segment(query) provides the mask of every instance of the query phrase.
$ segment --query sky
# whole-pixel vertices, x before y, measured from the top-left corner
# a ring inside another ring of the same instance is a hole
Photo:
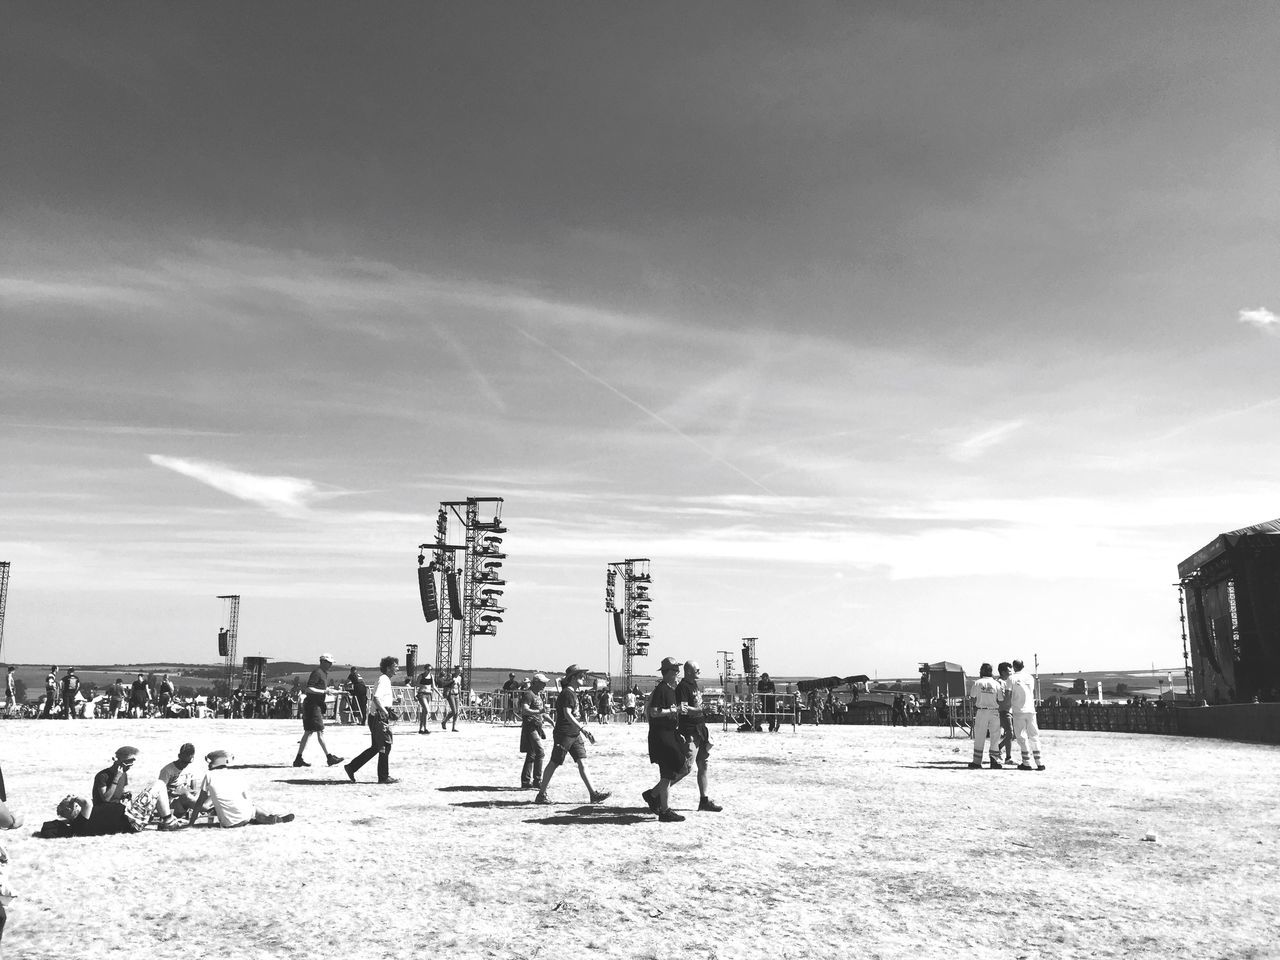
[[[15,662],[215,661],[222,593],[242,595],[239,653],[363,663],[435,641],[416,597],[416,556],[442,500],[503,497],[508,609],[498,636],[476,638],[475,665],[620,667],[603,602],[606,564],[636,556],[652,560],[652,670],[663,655],[710,664],[755,635],[762,668],[777,674],[911,676],[920,661],[1038,660],[1044,670],[1125,669],[1181,663],[1176,564],[1221,532],[1280,516],[1280,263],[1280,24],[1270,3],[733,3],[7,4],[0,58],[0,559],[12,563],[2,658]]]

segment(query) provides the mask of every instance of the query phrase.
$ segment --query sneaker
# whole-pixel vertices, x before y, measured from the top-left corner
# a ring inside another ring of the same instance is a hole
[[[656,814],[659,813],[659,805],[658,800],[651,789],[646,789],[641,796],[650,811]]]
[[[659,812],[657,821],[666,823],[675,822],[682,822],[687,818],[668,808]]]
[[[355,771],[348,764],[344,764],[343,768],[350,782],[355,783]]]
[[[396,784],[400,782],[399,778],[387,777],[389,778],[379,780],[377,783],[387,785]]]
[[[975,761],[968,763],[968,769],[982,769],[982,763]]]
[[[1030,771],[1034,769],[1030,764],[1020,763],[1017,767],[1018,770]]]
[[[164,832],[180,830],[188,826],[187,822],[178,820],[175,816],[162,821],[158,825],[158,830]]]
[[[1043,771],[1047,768],[1042,764],[1039,764],[1034,768],[1038,771]]]
[[[989,765],[990,769],[1003,769],[1003,765],[998,761],[993,759],[989,761]]]
[[[607,791],[593,791],[590,796],[590,802],[593,804],[598,804],[603,802],[611,796],[611,792]]]
[[[253,818],[249,823],[256,825],[273,825],[279,822],[279,817],[272,815],[263,815],[263,816]]]
[[[309,767],[311,766],[308,761],[307,763],[301,756],[297,756],[293,762],[293,766],[296,768],[301,767]]]
[[[702,797],[699,802],[698,812],[721,812],[723,808],[709,797]]]
[[[344,758],[331,754],[326,757],[328,766],[333,766],[343,762]]]
[[[282,823],[286,823],[293,822],[295,818],[295,814],[289,813],[278,817],[278,822]]]
[[[550,801],[543,792],[540,791],[531,802],[538,805],[550,805]]]

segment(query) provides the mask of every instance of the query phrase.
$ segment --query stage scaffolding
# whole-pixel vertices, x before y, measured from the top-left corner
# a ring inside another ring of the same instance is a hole
[[[622,674],[624,692],[634,686],[633,658],[647,656],[651,636],[649,632],[650,621],[651,583],[650,560],[646,558],[632,558],[607,564],[606,576],[605,611],[611,615],[617,643],[623,647]],[[622,590],[619,607],[618,582],[620,578]]]

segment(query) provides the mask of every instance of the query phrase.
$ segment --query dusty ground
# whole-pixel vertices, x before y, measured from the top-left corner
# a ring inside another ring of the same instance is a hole
[[[5,834],[16,893],[4,939],[4,957],[106,957],[124,949],[150,958],[347,956],[559,957],[588,948],[596,957],[1127,957],[1271,957],[1280,907],[1280,749],[1193,739],[1072,732],[1047,733],[1044,773],[966,770],[969,745],[936,728],[804,727],[798,733],[717,735],[711,794],[726,806],[722,814],[698,814],[692,781],[677,786],[675,806],[690,815],[686,824],[659,825],[640,803],[639,792],[653,782],[641,727],[601,727],[588,764],[599,785],[615,792],[603,807],[585,806],[585,790],[571,766],[556,774],[552,808],[533,807],[518,789],[517,731],[476,725],[423,737],[401,723],[392,765],[400,785],[348,784],[339,768],[292,769],[295,723],[282,721],[9,721],[0,725],[0,754],[12,806],[27,816],[27,828]],[[188,738],[201,750],[229,747],[263,799],[293,809],[299,819],[284,826],[44,841],[30,835],[66,791],[86,792],[93,774],[122,742],[142,748],[141,769],[158,770]],[[330,746],[350,758],[368,739],[351,727],[332,731]]]

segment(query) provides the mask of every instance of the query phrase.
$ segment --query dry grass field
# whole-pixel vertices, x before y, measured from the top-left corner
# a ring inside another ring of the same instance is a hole
[[[26,816],[26,826],[5,836],[17,899],[10,906],[4,957],[245,957],[648,957],[1276,957],[1276,919],[1280,914],[1280,749],[1191,739],[1067,732],[1047,733],[1044,773],[965,770],[970,745],[936,728],[805,727],[792,734],[719,733],[712,765],[712,795],[726,806],[721,814],[697,814],[693,780],[676,787],[674,806],[690,816],[685,824],[658,824],[638,796],[653,781],[642,726],[601,726],[588,762],[598,785],[615,793],[603,806],[589,806],[574,767],[562,768],[550,789],[555,807],[534,807],[518,785],[517,730],[480,724],[425,736],[400,723],[392,765],[398,784],[349,783],[340,769],[291,767],[298,724],[284,721],[11,721],[3,724],[0,752],[12,807]],[[124,742],[142,748],[139,768],[151,775],[190,738],[200,751],[228,747],[261,798],[297,813],[292,824],[47,841],[31,835],[65,792],[87,793],[92,776]],[[368,742],[361,729],[332,729],[329,745],[349,759]]]

